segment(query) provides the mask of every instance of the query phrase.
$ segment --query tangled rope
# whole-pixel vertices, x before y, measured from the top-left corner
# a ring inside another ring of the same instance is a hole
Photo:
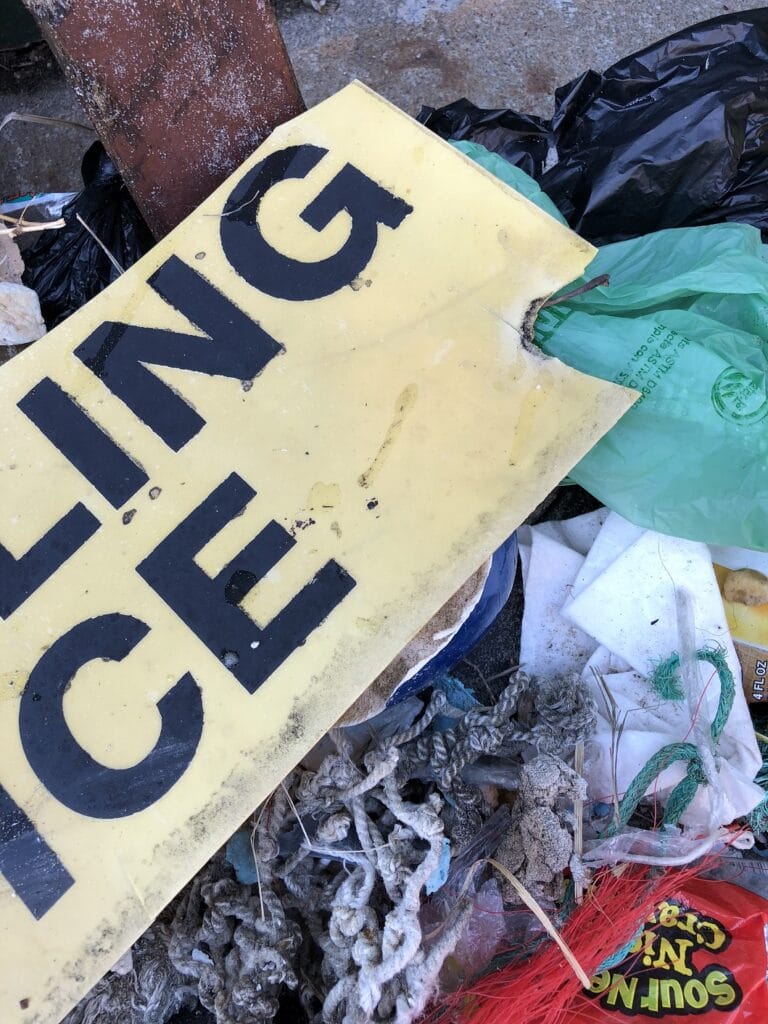
[[[618,819],[608,831],[607,835],[615,835],[626,825],[645,794],[658,776],[675,762],[687,762],[686,774],[671,792],[666,805],[662,824],[676,824],[695,796],[699,787],[707,782],[701,751],[693,743],[679,742],[666,745],[653,755],[631,782],[618,808]],[[716,669],[720,684],[719,702],[710,730],[713,748],[716,748],[731,711],[735,695],[735,682],[722,648],[704,648],[696,652],[696,659],[711,663]],[[683,697],[683,690],[676,678],[681,664],[680,656],[675,654],[654,669],[654,679],[661,682],[656,688],[664,689],[677,699]]]
[[[109,974],[66,1020],[65,1024],[95,1024],[109,1018],[132,1024],[165,1024],[175,1010],[198,999],[221,1024],[269,1024],[290,992],[310,1024],[409,1024],[422,1012],[435,991],[444,961],[455,947],[473,911],[471,890],[440,902],[441,924],[424,935],[421,917],[426,892],[439,886],[448,869],[446,858],[467,850],[498,807],[494,787],[466,781],[471,769],[482,779],[478,758],[496,757],[521,786],[520,813],[506,817],[525,838],[522,851],[531,846],[529,874],[546,881],[566,865],[572,848],[564,817],[543,806],[574,787],[573,773],[549,752],[594,729],[594,707],[581,684],[541,687],[521,672],[512,677],[494,706],[463,711],[452,707],[438,685],[416,718],[389,716],[404,726],[387,738],[372,737],[361,745],[347,729],[330,730],[321,755],[289,775],[258,811],[246,836],[257,883],[239,880],[222,855],[210,862],[134,949],[134,971],[124,978]],[[518,705],[524,693],[530,707],[522,714]],[[151,1006],[142,1016],[125,1007]],[[534,759],[523,767],[523,752]]]

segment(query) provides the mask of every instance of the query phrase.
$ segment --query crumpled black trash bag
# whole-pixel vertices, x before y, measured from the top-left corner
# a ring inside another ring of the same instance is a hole
[[[92,298],[118,277],[118,272],[102,248],[77,219],[78,214],[114,257],[124,271],[152,247],[154,240],[117,170],[100,142],[96,142],[85,153],[82,163],[83,189],[62,211],[66,224],[62,229],[41,232],[35,242],[24,252],[25,268],[23,282],[37,292],[46,324],[51,329]]]
[[[617,62],[601,75],[591,70],[555,92],[556,113],[550,121],[507,110],[483,110],[463,99],[439,109],[423,108],[419,119],[443,138],[472,140],[507,158],[536,179],[578,233],[598,246],[665,228],[735,221],[757,226],[768,242],[768,7],[719,17],[683,30]]]

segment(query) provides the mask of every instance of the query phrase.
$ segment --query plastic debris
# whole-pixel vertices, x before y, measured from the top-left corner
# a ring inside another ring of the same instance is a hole
[[[768,989],[765,980],[768,963],[766,939],[768,932],[768,902],[730,881],[691,880],[658,904],[629,943],[597,968],[588,994],[578,996],[565,1024],[588,1021],[598,1024],[626,1020],[628,1016],[670,1017],[696,1014],[696,1019],[719,1024],[734,1024],[751,1019],[764,1019],[768,1011]]]
[[[460,680],[450,675],[446,674],[433,679],[431,685],[445,694],[451,708],[463,711],[469,711],[481,706],[471,689],[467,688]],[[432,727],[444,732],[453,727],[456,720],[447,715],[437,715]]]
[[[339,724],[352,725],[377,715],[388,704],[397,703],[421,691],[442,673],[452,668],[483,636],[504,606],[511,592],[517,567],[517,538],[513,534],[419,632],[401,653],[346,712]]]
[[[425,891],[426,895],[431,895],[440,889],[446,883],[450,866],[451,854],[451,841],[444,837],[439,861],[432,874],[427,880],[425,884]]]
[[[43,315],[49,329],[61,322],[95,296],[150,249],[154,241],[123,182],[100,142],[96,142],[88,149],[83,158],[82,171],[85,189],[61,209],[66,226],[59,231],[43,234],[26,252],[24,282],[38,293]]]
[[[683,834],[679,828],[668,824],[656,829],[626,827],[610,836],[587,840],[582,862],[587,869],[594,871],[602,867],[633,863],[658,868],[680,867],[706,858],[715,853],[722,856],[728,851],[744,851],[753,849],[755,842],[754,836],[748,830],[737,836],[723,828],[708,836],[692,838]]]
[[[484,971],[498,950],[502,949],[507,942],[509,912],[506,911],[500,883],[495,876],[484,881],[472,898],[472,911],[467,924],[441,974],[441,983],[444,988],[450,983],[455,988]]]
[[[561,970],[552,945],[539,950],[529,961],[502,970],[452,997],[448,1005],[469,1007],[460,1017],[469,1024],[500,1024],[517,1019],[528,1024],[618,1022],[634,1016],[679,1020],[695,1014],[697,1020],[734,1024],[749,1019],[762,1020],[768,1008],[768,993],[766,989],[768,902],[746,887],[752,880],[733,860],[723,860],[717,882],[696,878],[696,869],[672,873],[649,880],[640,868],[603,881],[604,902],[593,901],[576,911],[562,933],[593,976],[589,991],[583,992],[573,974]]]
[[[607,274],[611,282],[542,310],[535,326],[535,337],[542,350],[585,372],[637,389],[642,397],[615,427],[572,470],[569,477],[632,522],[666,533],[709,543],[768,549],[768,476],[763,420],[768,416],[768,251],[756,229],[732,223],[707,227],[660,231],[635,240],[605,246],[573,287]]]
[[[75,192],[57,193],[33,193],[29,192],[21,195],[3,197],[0,201],[0,214],[15,215],[26,213],[42,219],[54,219],[60,217],[64,207],[79,195]]]
[[[254,859],[250,830],[239,830],[231,837],[226,846],[226,859],[233,868],[238,882],[250,885],[258,884],[259,878]]]
[[[637,389],[642,397],[572,470],[569,477],[630,521],[672,535],[716,544],[768,549],[768,491],[763,422],[768,413],[768,253],[755,228],[731,223],[707,227],[663,231],[602,248],[580,279],[564,289],[567,294],[601,277],[609,282],[550,305],[539,313],[534,325],[535,340],[544,352],[583,372]],[[453,145],[560,220],[564,218],[532,179],[478,144],[460,142]]]
[[[716,576],[725,609],[727,622],[741,667],[744,692],[748,702],[756,705],[768,701],[768,554],[736,547],[713,547],[711,551]]]
[[[591,799],[610,803],[616,793],[625,794],[630,784],[664,746],[690,740],[694,721],[715,722],[722,691],[712,664],[700,661],[692,679],[692,699],[682,699],[684,693],[654,687],[654,671],[682,648],[676,598],[683,589],[690,594],[694,618],[693,635],[697,650],[721,650],[732,680],[740,680],[740,669],[729,633],[709,550],[703,545],[642,530],[613,513],[596,512],[565,525],[551,524],[519,530],[526,600],[521,643],[521,661],[528,671],[566,679],[581,674],[598,707],[596,744],[586,766]],[[742,688],[734,685],[731,705],[717,743],[717,779],[700,788],[679,817],[682,823],[708,834],[750,812],[763,796],[753,781],[761,762]],[[674,759],[649,781],[647,792],[661,809],[687,774],[687,761]]]
[[[555,113],[550,121],[509,110],[485,110],[463,99],[439,109],[424,108],[419,118],[444,138],[477,142],[509,160],[537,180],[577,232],[598,246],[665,228],[734,221],[755,226],[768,235],[768,208],[764,200],[768,183],[768,101],[764,85],[768,48],[768,9],[762,8],[728,14],[687,28],[621,60],[601,74],[590,70],[555,92]]]

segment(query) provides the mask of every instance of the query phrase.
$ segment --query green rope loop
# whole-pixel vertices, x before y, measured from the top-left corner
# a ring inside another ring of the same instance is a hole
[[[699,786],[706,782],[700,752],[694,744],[683,742],[668,744],[653,755],[630,783],[618,808],[618,820],[607,831],[607,836],[616,835],[622,826],[626,825],[645,794],[657,777],[672,764],[679,761],[688,762],[685,776],[673,789],[668,799],[663,820],[664,824],[676,824],[693,799]],[[711,663],[717,671],[720,684],[720,696],[717,710],[711,725],[712,744],[717,745],[731,711],[735,695],[735,681],[726,660],[725,653],[721,648],[704,648],[696,652],[697,659]],[[654,676],[658,673],[668,687],[675,678],[680,666],[680,656],[675,654],[655,667]]]
[[[697,660],[709,662],[716,669],[720,683],[720,697],[717,710],[711,726],[711,733],[714,745],[718,743],[733,706],[735,694],[735,683],[722,648],[704,648],[696,652]],[[668,685],[673,682],[677,684],[677,691],[682,695],[683,691],[676,677],[680,667],[680,657],[677,653],[655,667],[651,681],[658,687],[655,680],[663,679]]]
[[[663,825],[675,825],[695,796],[700,785],[705,784],[706,780],[701,764],[699,752],[696,747],[696,757],[688,762],[686,775],[674,788],[668,797],[663,818]]]

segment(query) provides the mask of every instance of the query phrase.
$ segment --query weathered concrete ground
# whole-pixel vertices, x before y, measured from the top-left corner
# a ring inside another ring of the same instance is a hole
[[[514,106],[523,111],[548,116],[551,112],[553,90],[589,67],[602,70],[618,58],[694,22],[747,8],[742,4],[708,0],[536,0],[328,0],[325,15],[317,15],[298,0],[276,0],[283,33],[306,103],[314,104],[353,78],[359,78],[410,113],[417,113],[422,102],[437,106],[464,95],[481,106]]]
[[[690,23],[748,7],[728,0],[545,0],[345,0],[329,0],[320,15],[296,0],[275,0],[284,36],[307,105],[314,104],[357,77],[410,113],[417,113],[422,103],[440,105],[464,95],[480,105],[513,106],[525,112],[547,115],[551,112],[553,90],[587,68],[603,69],[616,59]],[[27,190],[67,190],[79,187],[79,162],[88,137],[78,130],[12,123],[0,134],[0,196]],[[21,67],[0,53],[0,120],[9,110],[24,111],[80,120],[84,118],[74,95],[53,69]]]

